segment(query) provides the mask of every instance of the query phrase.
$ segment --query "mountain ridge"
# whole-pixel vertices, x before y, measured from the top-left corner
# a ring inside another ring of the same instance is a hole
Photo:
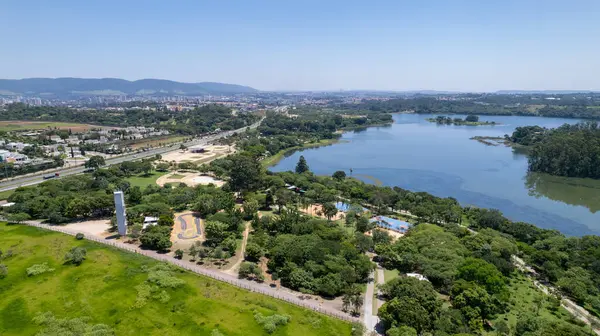
[[[103,95],[194,95],[247,93],[258,92],[258,90],[248,86],[214,82],[201,82],[193,83],[179,82],[170,80],[149,78],[132,81],[118,78],[93,78],[61,77],[59,78],[35,78],[13,79],[0,79],[0,94],[60,96]]]

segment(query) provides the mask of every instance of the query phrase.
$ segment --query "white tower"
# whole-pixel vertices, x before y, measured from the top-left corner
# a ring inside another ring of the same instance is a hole
[[[127,233],[126,212],[125,209],[124,195],[122,191],[114,191],[114,197],[116,213],[117,222],[118,228],[118,232],[121,236],[125,236]]]

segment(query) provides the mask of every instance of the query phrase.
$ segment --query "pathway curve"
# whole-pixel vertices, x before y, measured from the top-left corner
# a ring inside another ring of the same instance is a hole
[[[250,222],[246,222],[245,225],[245,229],[243,233],[243,237],[241,247],[239,252],[239,256],[237,260],[231,267],[224,271],[225,273],[236,276],[238,274],[238,270],[241,264],[245,259],[245,251],[249,234],[250,230]]]
[[[320,306],[318,303],[309,302],[301,300],[293,293],[269,287],[268,285],[254,282],[243,279],[211,269],[204,268],[198,265],[185,261],[179,260],[167,255],[148,250],[143,250],[136,246],[92,235],[86,235],[85,239],[134,253],[146,256],[156,260],[172,264],[197,274],[209,277],[216,280],[224,282],[237,287],[285,301],[289,303],[349,322],[360,322],[358,319],[332,308]],[[63,233],[74,236],[78,232],[64,227],[56,226],[45,224],[35,221],[27,221],[22,224]]]

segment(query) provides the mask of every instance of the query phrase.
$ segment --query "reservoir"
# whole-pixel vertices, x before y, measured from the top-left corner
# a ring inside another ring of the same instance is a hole
[[[463,205],[473,205],[478,207],[498,209],[511,220],[528,222],[543,228],[556,229],[568,235],[600,234],[600,180],[557,177],[527,172],[527,157],[524,153],[504,145],[488,146],[469,138],[476,136],[503,136],[512,133],[517,126],[537,125],[553,129],[565,123],[576,123],[581,120],[573,119],[510,116],[481,116],[479,121],[494,121],[501,124],[492,126],[465,126],[439,125],[426,121],[435,115],[396,114],[392,125],[344,133],[341,142],[330,146],[305,150],[293,153],[269,169],[273,171],[293,170],[301,154],[305,157],[311,170],[318,175],[330,175],[337,170],[343,170],[349,175],[352,168],[352,176],[366,182],[399,187],[414,191],[424,191],[442,197],[454,197]],[[450,117],[466,117],[458,115]]]

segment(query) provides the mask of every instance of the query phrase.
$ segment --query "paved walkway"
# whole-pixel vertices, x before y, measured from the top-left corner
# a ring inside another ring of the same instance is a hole
[[[385,282],[385,278],[384,271],[383,267],[382,267],[378,265],[376,270],[377,274],[377,286],[383,285]],[[378,289],[377,291],[376,299],[377,303],[377,309],[379,309],[384,303],[384,302],[380,297],[380,292]],[[376,315],[379,312],[375,312]]]
[[[360,322],[358,319],[332,308],[321,306],[317,303],[300,300],[295,294],[282,290],[272,288],[267,285],[246,280],[211,269],[204,268],[200,266],[186,261],[182,261],[169,256],[148,250],[143,250],[136,246],[91,235],[86,235],[86,239],[123,250],[152,258],[156,260],[169,263],[180,267],[194,273],[212,278],[249,291],[258,293],[282,300],[292,304],[349,322]],[[55,231],[74,236],[77,232],[66,227],[56,226],[44,224],[36,221],[29,221],[22,224],[49,230]]]
[[[365,298],[363,306],[364,309],[363,314],[363,322],[369,333],[373,332],[375,330],[375,326],[378,322],[378,317],[373,315],[373,309],[372,311],[375,288],[375,281],[370,281],[367,285],[367,289],[365,294]],[[373,272],[369,277],[373,280],[375,273]]]

